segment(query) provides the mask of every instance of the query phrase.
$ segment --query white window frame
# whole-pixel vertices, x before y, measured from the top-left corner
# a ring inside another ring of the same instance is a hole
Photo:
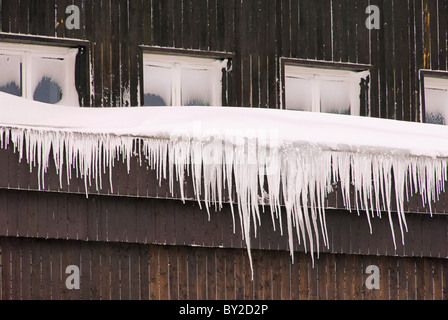
[[[321,112],[320,93],[320,81],[323,80],[334,81],[341,80],[350,84],[350,115],[356,116],[360,116],[360,98],[361,88],[360,84],[361,80],[366,78],[370,75],[370,71],[367,70],[363,71],[357,71],[309,66],[303,66],[292,63],[285,63],[284,68],[285,94],[285,107],[287,110],[287,101],[286,97],[288,89],[286,86],[286,81],[287,77],[307,80],[312,83],[311,101],[311,112]]]
[[[446,116],[447,123],[444,125],[448,125],[448,72],[435,72],[428,70],[421,70],[428,72],[423,75],[423,80],[422,93],[425,97],[424,108],[425,115],[428,106],[426,96],[426,89],[441,90],[446,91],[447,99],[447,109],[443,115]]]
[[[211,72],[212,76],[210,81],[214,81],[212,86],[211,99],[211,106],[222,106],[222,69],[227,68],[227,59],[221,59],[186,56],[171,54],[147,53],[143,53],[143,69],[147,66],[151,66],[169,68],[171,73],[171,106],[182,106],[182,84],[181,77],[183,68],[191,69],[206,70]]]
[[[34,96],[32,81],[33,81],[32,66],[32,60],[36,57],[40,58],[63,59],[65,63],[64,70],[58,70],[56,71],[64,74],[64,82],[61,86],[62,94],[62,99],[54,105],[79,106],[78,95],[75,84],[75,77],[76,57],[78,53],[78,49],[76,48],[52,46],[29,44],[23,44],[0,42],[0,53],[20,56],[22,60],[22,72],[21,77],[22,81],[21,85],[22,91],[22,97],[28,99],[33,100],[33,94]]]

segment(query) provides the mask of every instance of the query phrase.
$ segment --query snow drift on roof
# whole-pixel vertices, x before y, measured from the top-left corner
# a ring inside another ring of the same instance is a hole
[[[250,234],[257,236],[262,204],[270,206],[273,221],[280,218],[280,202],[285,207],[290,248],[292,256],[294,236],[314,255],[321,239],[328,246],[324,200],[335,183],[340,183],[346,207],[350,209],[353,205],[366,211],[367,220],[385,210],[388,214],[393,236],[391,201],[395,192],[397,214],[403,242],[406,223],[403,206],[409,190],[419,192],[425,205],[437,199],[447,178],[448,140],[448,127],[371,118],[281,110],[226,107],[77,108],[43,104],[0,93],[0,147],[4,148],[12,141],[15,150],[32,165],[38,165],[40,187],[44,187],[44,176],[49,164],[51,151],[61,182],[65,174],[69,182],[71,167],[84,179],[86,186],[94,182],[97,188],[102,188],[101,172],[112,169],[118,156],[129,160],[134,152],[148,160],[152,169],[157,170],[160,179],[169,177],[170,191],[177,180],[183,197],[186,174],[191,176],[198,201],[202,198],[208,212],[211,206],[221,207],[226,200],[237,205],[242,231],[250,256]],[[231,191],[234,186],[237,199],[223,199],[223,188]],[[350,186],[355,189],[355,199],[350,198]],[[67,165],[67,172],[62,172],[64,161]],[[22,155],[24,143],[27,149]]]

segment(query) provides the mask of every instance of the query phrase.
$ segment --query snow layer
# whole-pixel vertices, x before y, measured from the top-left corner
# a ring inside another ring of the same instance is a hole
[[[84,108],[76,108],[43,104],[0,93],[0,147],[5,148],[12,140],[15,150],[32,165],[38,165],[40,187],[44,189],[44,175],[51,160],[55,162],[61,181],[66,175],[69,182],[70,170],[62,172],[63,162],[76,169],[77,174],[83,177],[86,185],[94,183],[98,189],[102,186],[101,171],[112,170],[117,157],[129,160],[134,152],[148,160],[151,167],[157,171],[160,179],[169,177],[170,189],[178,181],[183,199],[186,174],[191,176],[198,201],[202,198],[208,212],[211,207],[221,208],[226,200],[236,205],[240,219],[242,231],[250,257],[250,234],[256,235],[263,203],[270,207],[273,221],[281,219],[280,204],[284,202],[291,254],[293,250],[293,236],[314,256],[321,240],[328,247],[324,202],[334,183],[340,183],[346,207],[365,210],[368,224],[372,216],[387,212],[393,234],[391,199],[395,191],[397,214],[403,242],[406,225],[403,205],[409,195],[408,191],[420,193],[425,205],[438,198],[447,178],[448,140],[448,127],[442,126],[360,117],[283,110],[221,107]],[[224,187],[231,191],[234,186],[237,199],[223,199]],[[350,198],[350,186],[355,188],[355,198]],[[136,140],[140,147],[134,150]],[[53,159],[49,158],[53,148]]]

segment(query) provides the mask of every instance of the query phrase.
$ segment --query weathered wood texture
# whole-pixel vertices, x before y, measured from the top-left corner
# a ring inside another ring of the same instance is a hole
[[[15,0],[2,0],[1,32],[86,40],[90,42],[89,50],[92,78],[92,94],[85,92],[86,99],[94,106],[115,106],[140,105],[142,101],[142,52],[139,45],[234,53],[232,71],[228,80],[228,105],[279,108],[282,94],[280,79],[281,70],[279,61],[281,57],[365,64],[372,65],[370,101],[370,108],[361,109],[362,114],[385,118],[414,121],[420,121],[420,96],[419,69],[448,70],[447,40],[448,0],[321,0],[315,1],[283,0],[99,0],[49,0],[45,1]],[[66,7],[72,3],[80,8],[81,28],[69,30],[65,27]],[[365,12],[368,5],[377,5],[380,10],[380,29],[366,29],[365,22],[369,15]]]
[[[185,245],[208,247],[235,248],[246,249],[246,243],[242,238],[239,216],[235,212],[235,233],[230,206],[226,205],[218,213],[211,209],[209,221],[206,209],[200,209],[197,202],[189,201],[185,203],[175,200],[102,196],[91,196],[87,199],[84,195],[57,193],[22,191],[0,189],[0,236],[61,239],[152,244]],[[396,215],[392,215],[397,248],[394,247],[388,216],[385,212],[382,217],[371,218],[372,226],[372,235],[364,212],[357,213],[343,210],[326,210],[326,217],[329,241],[327,248],[321,238],[318,251],[335,253],[392,256],[448,258],[448,216],[411,213],[406,216],[408,231],[404,233],[403,244]],[[253,249],[289,251],[286,217],[282,212],[282,226],[277,219],[273,225],[269,208],[265,208],[265,212],[261,213],[261,225],[257,227],[257,237],[252,227],[251,245]],[[294,251],[305,252],[303,238],[300,244],[294,235]],[[307,238],[307,248],[309,253],[310,247]]]
[[[105,299],[151,299],[158,300],[181,299],[238,300],[251,299],[268,300],[272,299],[331,300],[370,299],[433,300],[448,299],[448,259],[388,258],[376,256],[322,254],[313,266],[309,255],[302,253],[295,254],[295,263],[291,265],[288,253],[283,251],[253,251],[253,260],[255,271],[253,282],[246,251],[234,249],[217,249],[177,246],[166,246],[66,240],[50,240],[23,238],[0,237],[0,295],[2,299]],[[68,265],[77,265],[80,270],[80,289],[68,290],[65,284],[68,275],[64,272]],[[368,289],[365,284],[368,276],[365,269],[371,264],[379,267],[380,289]]]
[[[253,240],[254,278],[252,282],[246,250],[237,227],[235,235],[228,204],[221,213],[212,212],[209,222],[205,210],[199,210],[197,203],[162,199],[169,198],[167,183],[157,188],[155,173],[131,160],[131,174],[127,175],[124,163],[117,164],[113,172],[114,192],[105,184],[100,193],[89,186],[90,197],[86,199],[83,181],[75,178],[60,185],[51,161],[44,191],[37,192],[37,170],[33,170],[11,150],[0,150],[0,295],[2,299],[329,299],[447,299],[448,257],[446,194],[434,205],[438,215],[430,217],[419,196],[411,197],[406,204],[408,227],[404,247],[397,228],[397,251],[393,247],[387,217],[372,219],[374,233],[369,235],[366,217],[341,210],[327,210],[330,248],[324,248],[312,268],[311,256],[299,245],[295,254],[295,263],[291,264],[286,236],[274,231],[268,210],[263,215],[263,222],[258,232],[263,235]],[[28,41],[58,43],[82,47],[85,53],[78,59],[77,82],[82,106],[111,107],[140,105],[142,101],[142,45],[232,53],[232,70],[226,78],[224,105],[280,108],[283,94],[281,79],[281,57],[371,65],[370,107],[363,108],[362,115],[412,121],[421,119],[419,70],[423,69],[448,70],[448,0],[320,0],[314,1],[278,0],[1,0],[0,41],[20,40],[25,35]],[[71,263],[81,267],[81,290],[66,290],[64,268]],[[66,7],[72,3],[80,8],[81,28],[69,30],[64,26]],[[371,264],[380,266],[381,290],[367,290],[365,268]],[[380,29],[367,30],[365,8],[371,4],[379,6],[381,17]],[[327,200],[327,207],[338,209],[344,207],[337,189]],[[187,196],[193,199],[192,189],[187,186]],[[180,193],[176,188],[174,198]]]

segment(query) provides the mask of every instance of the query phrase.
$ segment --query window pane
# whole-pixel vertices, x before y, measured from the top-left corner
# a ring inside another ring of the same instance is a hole
[[[59,102],[62,98],[62,90],[58,83],[57,83],[50,78],[45,76],[41,80],[38,84],[34,92],[33,96],[33,100],[46,103],[54,104]]]
[[[448,109],[448,89],[438,88],[425,88],[425,113],[426,123],[440,124],[447,125]]]
[[[344,81],[330,80],[322,80],[320,83],[320,90],[321,112],[341,114],[350,114],[350,84]]]
[[[312,111],[312,80],[292,77],[286,77],[285,90],[285,99],[286,109],[293,110],[308,111]]]
[[[213,104],[213,85],[214,87],[213,78],[209,70],[199,69],[182,69],[181,81],[182,87],[181,91],[182,95],[182,106],[209,106]]]
[[[66,81],[66,61],[62,58],[38,57],[33,57],[32,62],[32,91],[33,99],[40,102],[41,102],[54,104],[60,102],[64,94],[63,90],[65,86],[64,85]]]
[[[161,96],[154,94],[149,93],[145,93],[144,96],[144,106],[164,106],[168,105],[166,103]]]
[[[22,64],[22,60],[21,56],[12,55],[6,54],[0,54],[0,91],[16,95],[17,96],[22,96],[21,75]]]
[[[172,80],[171,69],[167,67],[156,66],[150,65],[144,65],[144,106],[166,106],[172,104],[171,99],[171,92]]]

